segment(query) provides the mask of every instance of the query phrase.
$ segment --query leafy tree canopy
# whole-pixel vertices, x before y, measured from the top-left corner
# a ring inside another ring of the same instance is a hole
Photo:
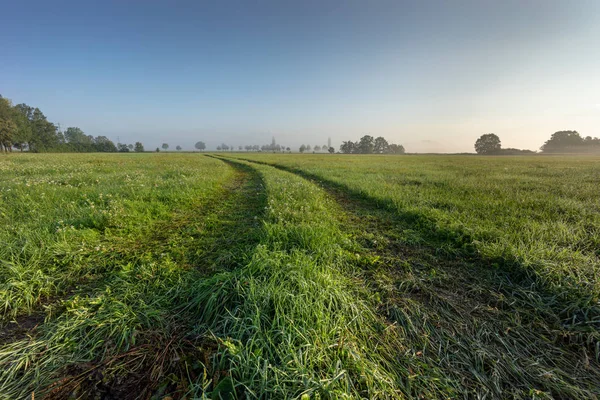
[[[500,139],[497,135],[493,133],[488,133],[490,134],[485,134],[478,138],[474,146],[477,153],[485,155],[494,154],[499,152],[501,148],[501,143]]]

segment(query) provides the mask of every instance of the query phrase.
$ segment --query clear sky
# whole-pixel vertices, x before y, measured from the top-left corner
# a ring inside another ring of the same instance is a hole
[[[439,151],[446,152],[473,151],[473,143],[482,133],[498,133],[504,147],[537,149],[556,130],[577,129],[582,135],[600,136],[600,1],[505,0],[445,1],[355,0],[317,1],[138,1],[0,1],[0,95],[40,108],[52,122],[81,127],[87,134],[102,135],[128,143],[140,140],[150,149],[164,142],[190,149],[198,139],[213,147],[222,142],[233,145],[268,144],[274,135],[278,143],[290,146],[324,144],[330,136],[336,148],[342,140],[355,140],[366,133],[403,144],[411,152]]]

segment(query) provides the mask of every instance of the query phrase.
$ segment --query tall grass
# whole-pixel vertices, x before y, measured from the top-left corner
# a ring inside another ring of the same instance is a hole
[[[13,336],[0,347],[0,398],[42,397],[53,398],[303,398],[593,398],[600,394],[599,344],[594,319],[593,289],[577,288],[578,279],[598,283],[583,271],[593,252],[585,247],[570,262],[551,272],[557,246],[539,254],[532,239],[510,224],[510,214],[521,207],[529,218],[537,211],[505,193],[510,182],[459,157],[462,167],[451,168],[455,158],[424,159],[363,157],[255,156],[251,158],[289,168],[293,173],[263,165],[188,155],[133,156],[94,156],[107,174],[121,174],[114,162],[132,162],[156,180],[157,175],[174,182],[162,191],[144,193],[144,189],[117,182],[113,189],[124,212],[101,227],[74,226],[65,231],[88,244],[71,249],[72,237],[62,238],[62,227],[41,242],[64,250],[51,260],[42,250],[9,276],[32,294],[31,306],[7,294],[5,320],[45,306],[45,320],[27,336]],[[3,209],[28,240],[42,225],[22,220],[17,202]],[[32,176],[57,173],[63,156],[49,156]],[[574,197],[587,212],[595,206],[593,192],[586,186]],[[62,207],[48,214],[47,224],[70,212],[90,214],[89,203],[81,202],[86,211]],[[13,186],[27,175],[26,164],[4,170]],[[512,210],[501,224],[488,213],[504,204]],[[593,181],[595,165],[583,163],[576,168]],[[569,180],[565,178],[545,185],[535,189],[539,195]],[[485,254],[494,245],[511,247],[510,252]],[[526,182],[533,159],[519,166]],[[456,208],[433,207],[431,201],[457,203]],[[11,242],[7,251],[13,267],[17,247]],[[576,311],[590,313],[568,321],[564,318]],[[547,224],[568,222],[552,214]],[[572,310],[557,311],[558,305],[572,305]],[[168,160],[142,168],[150,160]],[[81,171],[80,180],[94,181]],[[562,271],[568,267],[576,271],[572,276]],[[466,178],[463,183],[456,175],[461,170]],[[585,219],[593,229],[596,219]],[[506,162],[490,160],[488,166]],[[557,192],[548,192],[547,203]],[[588,246],[594,239],[581,239]]]
[[[423,156],[390,157],[382,156],[318,156],[248,155],[251,159],[278,165],[338,185],[352,195],[365,198],[395,212],[407,224],[404,233],[407,240],[417,244],[431,244],[448,253],[481,258],[489,268],[511,272],[514,279],[534,279],[538,289],[552,294],[547,301],[552,301],[564,324],[578,330],[596,330],[600,328],[600,206],[597,188],[600,184],[600,165],[597,157],[501,157]]]
[[[229,178],[231,172],[224,164],[202,157],[171,157],[140,155],[115,156],[89,155],[21,155],[4,159],[0,165],[0,234],[0,322],[12,318],[19,314],[31,312],[41,304],[75,289],[78,283],[98,279],[125,260],[133,247],[147,239],[156,226],[171,219],[176,209],[189,207],[217,190],[222,181]]]
[[[225,366],[235,392],[253,398],[295,398],[301,396],[331,398],[382,398],[400,396],[398,377],[393,370],[393,349],[386,338],[393,335],[376,316],[369,298],[353,280],[353,272],[344,246],[348,240],[341,232],[335,214],[336,208],[320,189],[300,178],[268,167],[257,166],[267,187],[268,207],[260,243],[248,264],[244,267],[199,283],[191,292],[188,308],[195,312],[198,320],[197,331],[207,330],[219,340],[223,350],[217,357],[216,364]]]
[[[366,275],[363,281],[381,300],[380,313],[395,324],[394,331],[400,337],[388,336],[386,342],[402,355],[394,359],[391,369],[402,385],[396,387],[406,397],[597,398],[600,394],[600,350],[598,292],[598,231],[598,196],[594,189],[599,177],[597,163],[590,158],[550,159],[524,158],[504,159],[434,158],[410,159],[390,157],[339,158],[340,162],[328,158],[269,156],[252,157],[276,165],[325,185],[356,220],[340,218],[345,229],[364,246],[361,259],[355,262],[363,267]],[[568,201],[571,207],[568,215],[548,213],[555,207],[564,206]],[[419,171],[420,181],[404,170],[404,163]],[[426,186],[420,191],[396,184],[398,178],[419,188]],[[541,227],[546,233],[537,241],[523,232],[541,233]],[[455,208],[438,207],[441,201],[457,203]],[[541,174],[533,168],[539,163],[548,170]],[[528,190],[510,192],[511,184]],[[511,167],[513,175],[508,180],[504,175]],[[573,247],[569,240],[580,241]],[[588,235],[581,230],[582,221]]]

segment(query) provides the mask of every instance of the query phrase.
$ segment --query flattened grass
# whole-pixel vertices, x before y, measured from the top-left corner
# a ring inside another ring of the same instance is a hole
[[[432,245],[447,253],[478,258],[490,268],[511,272],[514,279],[533,279],[537,288],[554,294],[555,307],[564,324],[585,329],[600,329],[600,223],[600,160],[596,157],[531,156],[527,157],[413,156],[338,156],[248,155],[251,159],[278,165],[336,185],[350,195],[359,197],[392,211],[403,220],[402,230],[407,242]]]
[[[256,245],[256,230],[260,222],[250,218],[264,211],[262,187],[257,175],[244,170],[235,170],[220,161],[198,156],[157,158],[158,165],[148,166],[153,160],[152,155],[138,158],[111,156],[100,158],[108,167],[124,160],[145,169],[149,175],[166,174],[178,180],[160,191],[160,184],[152,185],[151,193],[138,192],[139,197],[123,199],[129,212],[125,227],[113,230],[94,246],[104,247],[99,250],[91,245],[80,251],[83,259],[101,260],[104,268],[99,270],[94,263],[73,265],[64,260],[59,270],[48,261],[48,271],[42,271],[69,282],[75,289],[45,306],[45,319],[29,337],[10,337],[0,349],[0,397],[21,398],[30,396],[32,392],[52,398],[104,396],[122,398],[143,398],[157,392],[185,393],[192,377],[202,373],[203,369],[197,360],[212,352],[213,344],[204,342],[191,332],[190,323],[181,312],[181,301],[191,284],[217,272],[235,268]],[[152,214],[155,218],[144,224],[145,211],[164,208],[164,212]],[[188,173],[191,181],[188,186],[182,183],[180,175]],[[115,182],[114,189],[127,191],[127,187]],[[229,235],[245,238],[232,244]]]
[[[20,314],[32,312],[39,305],[76,289],[77,283],[99,279],[125,260],[137,244],[144,242],[155,231],[156,226],[170,220],[177,209],[188,208],[217,191],[222,181],[231,178],[231,170],[221,163],[202,157],[164,157],[160,155],[20,155],[4,159],[0,165],[0,240],[0,321],[6,321]]]
[[[394,369],[401,377],[403,369],[410,371],[408,383],[400,388],[407,397],[445,398],[452,397],[499,398],[597,398],[600,394],[600,341],[595,293],[590,287],[599,284],[592,275],[583,275],[584,286],[571,279],[582,271],[597,268],[597,261],[589,250],[571,258],[571,264],[563,263],[553,271],[539,269],[545,259],[535,259],[538,253],[526,251],[541,243],[527,243],[531,239],[507,223],[507,237],[493,235],[484,229],[487,224],[503,224],[494,219],[497,214],[478,211],[477,216],[461,221],[474,224],[484,217],[483,226],[466,226],[455,235],[448,231],[445,220],[460,220],[463,215],[450,209],[443,211],[444,218],[437,220],[429,208],[416,208],[423,196],[440,201],[456,201],[455,196],[475,199],[462,208],[476,207],[490,195],[485,189],[486,185],[494,187],[497,204],[506,204],[516,213],[516,206],[506,202],[507,197],[526,210],[522,214],[535,213],[513,193],[502,193],[494,172],[484,171],[478,173],[493,181],[483,184],[481,199],[476,199],[476,181],[449,183],[444,188],[445,197],[439,192],[412,191],[402,186],[386,186],[378,192],[376,185],[387,179],[415,180],[413,186],[420,187],[453,175],[441,171],[450,167],[444,161],[466,162],[468,170],[510,161],[457,157],[440,158],[433,167],[431,158],[379,157],[318,157],[255,155],[246,158],[275,165],[315,181],[326,188],[347,212],[340,216],[343,228],[359,243],[357,263],[362,266],[365,274],[363,283],[380,299],[379,313],[392,322],[401,340],[392,344],[402,356],[395,360]],[[508,241],[523,245],[517,249],[532,259],[531,264],[522,263],[510,253],[504,258],[488,258],[480,247],[486,234],[489,240]],[[571,180],[594,179],[595,164],[570,159],[566,166],[556,165],[558,178],[564,173],[562,185],[568,185]],[[584,186],[574,198],[585,210],[581,216],[593,214],[598,199],[590,186]],[[560,181],[546,182],[532,191],[561,190]],[[407,210],[391,197],[404,190],[408,192],[399,194],[415,204]],[[582,177],[568,179],[565,170],[581,168]],[[398,177],[405,163],[414,168],[413,175]],[[547,224],[566,223],[561,216],[552,215]],[[551,245],[545,254],[566,251]],[[418,173],[422,175],[421,182],[414,177],[419,161],[423,161]],[[585,226],[595,225],[596,215],[584,221]],[[535,165],[537,158],[516,161]],[[553,192],[545,194],[545,202],[552,201]],[[563,273],[566,268],[574,269],[574,273]],[[588,245],[598,239],[590,236]],[[552,164],[559,160],[541,160]],[[580,226],[571,226],[576,233]],[[543,274],[553,275],[551,280]]]
[[[588,185],[572,196],[564,188],[571,175],[581,171],[581,185],[595,182],[595,164],[570,161],[540,175],[529,170],[539,159],[517,159],[511,180],[480,167],[503,165],[505,159],[336,157],[258,155],[251,158],[288,168],[292,173],[263,165],[218,160],[200,155],[160,155],[213,175],[194,181],[180,193],[175,185],[169,190],[135,200],[137,189],[116,183],[115,190],[135,199],[121,205],[138,211],[121,226],[118,219],[69,231],[85,231],[89,242],[83,249],[65,247],[59,259],[66,274],[56,273],[56,260],[28,264],[23,272],[40,271],[40,288],[50,275],[49,296],[62,293],[64,300],[46,309],[46,321],[27,339],[13,340],[0,348],[0,397],[21,398],[34,393],[54,398],[99,396],[125,398],[391,398],[594,398],[600,396],[600,369],[595,297],[594,252],[597,199]],[[542,240],[580,238],[577,247],[557,243],[542,253],[530,234],[542,234]],[[569,215],[535,219],[538,207],[563,207],[571,200]],[[181,169],[175,165],[166,174],[155,164],[147,173],[181,180]],[[5,313],[6,320],[43,304],[43,295],[40,300]],[[582,237],[572,216],[583,217],[593,237]],[[101,243],[108,243],[99,254],[100,266],[86,261]],[[11,202],[11,221],[22,222],[19,207]],[[512,214],[521,208],[526,218],[517,226]],[[542,202],[520,202],[531,190]],[[24,235],[34,235],[36,224],[22,227]],[[55,240],[57,249],[71,242]],[[82,172],[79,180],[93,182]],[[532,189],[527,185],[542,180]],[[143,161],[157,155],[143,155]]]

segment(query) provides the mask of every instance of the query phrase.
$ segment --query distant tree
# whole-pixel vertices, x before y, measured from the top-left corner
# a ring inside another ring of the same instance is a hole
[[[51,150],[52,148],[56,147],[59,142],[59,138],[57,134],[58,129],[54,124],[48,121],[42,111],[35,107],[33,115],[33,130],[34,128],[33,136],[34,144],[29,146],[35,152],[39,152]]]
[[[155,151],[158,153],[159,151],[160,153],[160,149],[157,147]]]
[[[345,154],[349,154],[356,153],[357,151],[357,144],[351,141],[344,141],[340,147],[340,151]]]
[[[299,150],[300,150],[300,153],[304,153],[306,151],[306,147],[305,145],[301,145]]]
[[[89,152],[94,150],[94,140],[93,136],[87,136],[80,128],[76,127],[68,127],[63,134],[62,141],[68,144],[68,148],[72,151],[81,152]]]
[[[252,148],[254,151],[259,151],[260,148],[259,145],[253,145]]]
[[[381,154],[386,153],[388,152],[389,144],[386,139],[380,136],[381,137],[377,137],[374,141],[374,145],[373,149],[374,153]]]
[[[221,147],[221,150],[225,151],[229,150],[229,146],[223,143],[222,143],[220,147]]]
[[[558,152],[571,151],[576,150],[581,148],[581,146],[585,145],[585,141],[580,135],[577,131],[558,131],[553,134],[549,140],[545,142],[541,149],[544,152]]]
[[[497,153],[501,148],[501,142],[499,137],[496,134],[490,133],[489,134],[485,134],[480,137],[476,142],[474,147],[477,153],[480,154],[487,155]]]
[[[328,150],[330,146],[326,145],[323,145],[322,147],[323,151],[328,151]]]
[[[131,152],[132,151],[134,150],[134,145],[132,144],[128,144],[127,146]]]
[[[165,151],[169,148],[169,144],[165,143],[162,144],[162,149],[166,150]]]
[[[390,144],[388,148],[388,153],[393,154],[405,154],[405,149],[403,145],[391,144]]]
[[[95,151],[100,152],[117,152],[117,148],[113,142],[105,136],[97,136],[94,141],[94,145]]]
[[[195,148],[198,150],[203,151],[206,147],[205,143],[201,141],[199,141],[195,143]]]
[[[335,148],[333,147],[329,147],[328,152],[331,154],[335,153]]]
[[[239,151],[242,151],[243,150],[243,146],[241,145],[239,145],[238,148]]]
[[[313,147],[313,149],[315,152],[319,152],[321,151],[321,147],[318,145],[317,145]]]
[[[374,149],[374,139],[373,137],[369,135],[364,135],[360,140],[357,145],[358,149],[358,153],[363,154],[369,154],[373,153]]]
[[[140,142],[136,142],[135,144],[134,151],[137,152],[144,152],[144,148],[142,143]]]
[[[17,148],[22,152],[27,146],[27,144],[31,139],[32,132],[30,123],[28,110],[32,108],[24,104],[20,104],[15,106],[11,108],[12,117],[12,121],[17,125],[17,131],[15,135],[13,135],[13,146]]]
[[[182,149],[183,148],[179,145],[177,145],[176,148],[177,151],[181,151]]]
[[[117,146],[118,152],[129,152],[130,150],[128,146],[126,144],[118,143]]]
[[[291,151],[290,147],[286,147],[286,151],[291,152]]]
[[[221,145],[218,145],[216,149],[218,150],[216,151],[221,151],[222,149]]]
[[[17,126],[11,119],[5,118],[0,118],[0,151],[8,152],[12,150],[13,140],[17,132]]]

